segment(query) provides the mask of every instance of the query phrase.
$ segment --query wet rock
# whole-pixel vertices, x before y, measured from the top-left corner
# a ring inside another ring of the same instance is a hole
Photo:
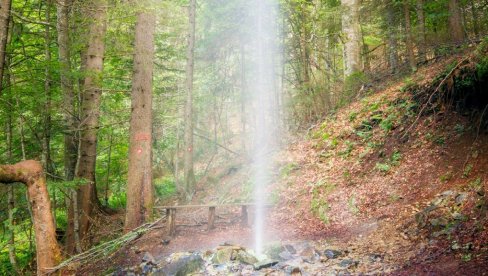
[[[253,265],[259,261],[255,258],[255,257],[244,250],[239,250],[236,255],[236,260],[244,264]]]
[[[292,254],[296,254],[297,252],[295,248],[291,245],[285,245],[283,246],[286,251]]]
[[[282,260],[290,260],[294,258],[294,257],[291,253],[287,251],[284,251],[279,254],[279,258]]]
[[[304,248],[299,254],[305,262],[312,263],[313,263],[320,259],[320,256],[314,247],[309,246],[309,247]]]
[[[324,256],[328,258],[329,259],[335,259],[342,255],[342,252],[341,252],[337,250],[330,249],[326,249],[324,252]]]
[[[217,264],[223,264],[231,261],[232,260],[233,252],[234,251],[232,247],[225,247],[218,250],[217,251],[214,255],[211,260],[212,263]]]
[[[195,254],[184,256],[164,267],[158,270],[151,275],[158,276],[182,276],[197,272],[203,267],[204,262],[203,258],[199,255],[195,253]]]
[[[279,263],[275,260],[265,260],[260,262],[259,262],[253,265],[255,270],[260,270],[262,269],[271,267]]]

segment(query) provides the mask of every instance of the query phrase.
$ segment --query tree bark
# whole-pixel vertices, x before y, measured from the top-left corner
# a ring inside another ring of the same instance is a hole
[[[196,0],[190,0],[189,13],[189,29],[187,53],[186,76],[186,93],[185,116],[185,131],[184,138],[185,144],[184,167],[184,190],[187,200],[191,198],[195,184],[195,180],[193,160],[193,86],[194,57],[195,35],[195,30],[196,24],[195,20],[196,8]]]
[[[89,243],[85,238],[88,232],[90,224],[90,219],[93,215],[96,207],[100,206],[97,195],[95,173],[97,149],[97,138],[99,123],[102,88],[102,83],[104,52],[104,39],[106,31],[107,9],[108,4],[107,0],[92,0],[92,9],[93,13],[89,15],[91,19],[87,51],[86,70],[82,94],[82,103],[81,110],[82,114],[80,127],[81,129],[79,147],[79,153],[75,177],[89,182],[80,186],[77,192],[78,205],[80,213],[79,230],[80,240]]]
[[[71,55],[70,53],[69,20],[69,10],[72,4],[71,0],[58,0],[57,9],[57,24],[59,52],[60,74],[60,83],[63,96],[63,114],[65,126],[64,141],[64,176],[67,181],[73,181],[77,158],[77,145],[78,143],[74,133],[75,125],[75,108],[74,110],[75,95],[73,87],[72,71],[70,59]]]
[[[138,12],[135,30],[134,63],[132,93],[132,102],[130,126],[129,163],[127,191],[127,202],[125,226],[125,231],[129,231],[134,229],[150,219],[152,215],[153,204],[152,165],[152,92],[154,49],[154,36],[156,21],[155,15],[150,11],[144,11]]]
[[[426,38],[425,19],[424,4],[424,0],[417,0],[416,4],[416,8],[418,21],[418,52],[419,58],[421,62],[425,61],[427,59],[426,54]]]
[[[449,31],[452,43],[457,44],[463,43],[465,39],[465,35],[462,23],[462,18],[460,9],[459,2],[458,0],[449,0],[448,6],[449,12]]]
[[[53,174],[53,170],[51,164],[50,148],[51,132],[51,107],[52,103],[51,80],[51,51],[50,47],[51,41],[51,33],[49,25],[44,25],[44,39],[45,41],[44,50],[46,66],[44,70],[44,89],[45,97],[43,122],[42,145],[42,160],[43,166],[46,170],[48,177]],[[51,0],[46,0],[46,22],[50,22],[51,14]]]
[[[3,77],[5,68],[6,50],[8,35],[10,18],[11,0],[1,0],[0,3],[0,96],[2,95],[3,89]]]
[[[32,207],[32,220],[34,224],[35,233],[36,237],[37,275],[45,275],[49,268],[55,267],[62,259],[61,251],[56,239],[55,228],[51,210],[51,206],[45,178],[43,172],[42,165],[36,161],[31,160],[27,161],[23,161],[14,165],[4,165],[0,166],[0,183],[11,184],[18,182],[24,183],[27,187],[28,199]]]
[[[390,69],[393,74],[397,72],[398,68],[398,45],[396,36],[395,25],[396,27],[395,20],[395,12],[392,0],[385,0],[386,11],[385,16],[387,34],[388,56]]]
[[[414,51],[414,45],[413,38],[411,30],[410,6],[410,5],[408,1],[404,1],[403,6],[404,15],[405,23],[405,39],[407,56],[407,60],[411,71],[416,71],[416,63]]]
[[[473,32],[476,38],[478,38],[480,33],[480,26],[479,22],[478,13],[477,9],[475,5],[475,1],[474,0],[470,0],[470,6],[473,23]]]
[[[361,39],[360,37],[359,12],[359,6],[360,8],[359,0],[341,0],[342,8],[342,29],[344,37],[344,52],[343,50],[344,58],[344,71],[345,77],[350,76],[357,72],[361,72],[361,59],[360,55],[361,51],[360,43]]]

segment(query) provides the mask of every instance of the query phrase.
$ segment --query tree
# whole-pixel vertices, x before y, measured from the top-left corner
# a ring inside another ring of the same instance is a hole
[[[409,65],[411,71],[416,71],[416,63],[414,51],[414,47],[413,38],[411,30],[410,5],[409,0],[405,0],[403,3],[403,7],[405,24],[405,40],[406,46],[407,58]]]
[[[132,102],[130,126],[129,165],[127,191],[127,202],[125,226],[126,231],[131,230],[141,225],[151,217],[153,204],[152,167],[152,91],[154,48],[154,35],[156,22],[156,18],[153,12],[149,11],[141,5],[144,10],[137,13],[137,20],[135,29],[134,64],[132,84]]]
[[[385,19],[387,36],[387,45],[388,61],[391,73],[396,73],[398,66],[398,47],[396,35],[395,24],[395,14],[394,5],[391,0],[386,0],[385,3],[385,16],[384,14]]]
[[[346,77],[350,76],[357,72],[361,72],[361,61],[360,52],[361,54],[360,40],[359,9],[360,7],[359,0],[341,0],[342,8],[342,29],[344,37],[344,52],[343,50],[344,58],[344,71]]]
[[[6,51],[8,32],[9,28],[10,16],[11,0],[1,0],[0,3],[0,96],[3,91],[3,78],[5,66]]]
[[[77,142],[74,131],[76,127],[75,124],[75,114],[74,103],[75,95],[73,85],[71,62],[69,26],[69,9],[72,3],[71,0],[57,0],[57,28],[59,52],[60,76],[60,82],[63,98],[63,114],[65,126],[64,139],[64,175],[66,180],[69,181],[73,180],[75,171],[77,156]]]
[[[425,19],[424,4],[424,0],[417,0],[416,4],[416,8],[418,21],[418,46],[419,58],[421,62],[425,61],[427,59],[426,56],[426,36]]]
[[[45,178],[41,164],[36,161],[31,160],[27,161],[23,161],[14,165],[4,165],[0,166],[0,183],[9,184],[13,184],[18,182],[23,183],[27,186],[27,194],[32,210],[32,220],[35,228],[37,259],[37,275],[44,275],[48,272],[48,268],[55,267],[62,259],[61,251],[57,242],[54,221],[51,211],[51,206]]]
[[[193,90],[194,58],[195,36],[195,29],[196,25],[195,21],[196,7],[196,0],[190,0],[189,11],[189,29],[187,53],[186,76],[186,92],[185,115],[185,124],[184,139],[185,143],[184,166],[184,185],[185,183],[184,191],[188,200],[191,198],[193,192],[195,181],[193,158],[194,149],[193,148]]]
[[[449,14],[449,32],[451,39],[451,41],[455,44],[459,44],[465,41],[465,35],[462,23],[462,17],[460,8],[458,0],[449,0],[448,6]]]
[[[97,197],[95,173],[97,152],[97,136],[99,124],[101,98],[102,92],[102,83],[104,52],[105,48],[104,39],[106,31],[107,9],[108,4],[107,0],[93,0],[92,5],[93,14],[89,14],[91,19],[87,51],[86,52],[86,62],[85,75],[82,94],[81,118],[80,131],[79,153],[75,177],[88,182],[79,187],[77,193],[77,204],[80,210],[79,231],[80,239],[84,239],[88,232],[90,224],[90,219],[94,213],[95,209],[100,205]],[[76,234],[74,230],[75,226],[71,226],[67,235],[72,237]],[[73,243],[72,239],[69,244]]]

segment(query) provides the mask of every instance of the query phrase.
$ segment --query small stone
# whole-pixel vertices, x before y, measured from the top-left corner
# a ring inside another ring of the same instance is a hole
[[[369,255],[369,261],[372,263],[378,262],[382,261],[383,257],[383,256],[379,254],[374,253]]]
[[[358,265],[359,263],[360,262],[350,259],[346,259],[342,260],[339,264],[340,267],[347,268],[354,267]]]
[[[142,257],[142,262],[155,264],[156,263],[154,258],[149,252],[145,252],[143,258]]]
[[[162,240],[161,243],[163,245],[167,245],[171,242],[170,241],[169,239],[164,239],[166,240]]]
[[[279,261],[271,260],[267,260],[259,262],[253,265],[255,270],[260,270],[262,269],[271,267],[279,263],[277,262]]]
[[[342,255],[342,252],[338,251],[339,250],[328,249],[324,251],[324,256],[325,256],[329,259],[335,259]]]
[[[142,251],[138,248],[140,247],[133,247],[133,249],[136,254],[140,254]]]
[[[301,271],[302,270],[298,267],[289,266],[284,269],[285,275],[290,276],[298,275],[302,275]]]
[[[456,204],[462,204],[465,200],[466,202],[467,196],[467,194],[465,193],[461,193],[457,195],[455,199]]]

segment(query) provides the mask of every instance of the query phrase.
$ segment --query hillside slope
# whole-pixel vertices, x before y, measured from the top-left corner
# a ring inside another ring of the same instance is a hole
[[[488,266],[487,200],[488,176],[488,137],[486,129],[487,84],[486,63],[486,47],[473,53],[456,55],[421,69],[411,77],[389,84],[386,89],[374,93],[340,110],[310,132],[305,140],[293,144],[282,158],[282,182],[275,187],[281,191],[280,203],[274,214],[275,224],[288,226],[286,232],[306,238],[332,239],[356,254],[380,254],[389,267],[386,271],[372,269],[369,264],[359,265],[356,271],[367,272],[433,272],[486,273]],[[478,96],[476,104],[465,104]]]

